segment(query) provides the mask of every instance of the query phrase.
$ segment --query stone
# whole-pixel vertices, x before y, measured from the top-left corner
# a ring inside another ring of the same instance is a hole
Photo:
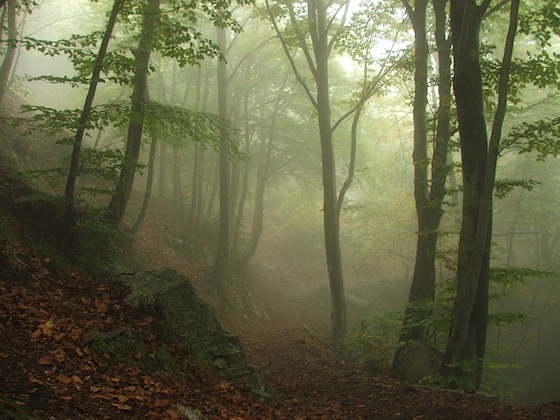
[[[189,352],[197,357],[206,359],[222,379],[240,380],[250,386],[253,391],[268,402],[277,405],[279,401],[274,390],[260,369],[247,363],[242,347],[237,336],[223,330],[210,305],[200,299],[189,279],[170,268],[161,268],[119,277],[131,286],[131,292],[126,299],[130,304],[152,315],[157,320],[151,324],[153,332],[158,340],[177,343],[185,345]]]

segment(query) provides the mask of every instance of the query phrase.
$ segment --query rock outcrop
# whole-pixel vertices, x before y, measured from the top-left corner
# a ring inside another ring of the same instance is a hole
[[[119,277],[131,286],[131,292],[127,299],[129,303],[152,315],[156,320],[152,325],[153,332],[159,340],[184,344],[190,353],[203,360],[223,379],[240,380],[250,386],[252,390],[270,403],[277,404],[278,400],[273,389],[260,369],[248,364],[238,338],[222,328],[211,307],[198,297],[190,280],[186,277],[169,268],[162,268]]]

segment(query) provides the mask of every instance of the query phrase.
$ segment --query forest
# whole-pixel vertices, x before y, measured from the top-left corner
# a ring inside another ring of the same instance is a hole
[[[13,325],[13,311],[28,311],[29,301],[12,301],[24,286],[14,279],[32,276],[38,289],[20,296],[51,296],[43,277],[59,273],[82,292],[82,305],[107,288],[124,293],[111,279],[167,266],[186,276],[226,329],[238,334],[251,362],[294,380],[274,363],[297,349],[301,371],[316,353],[367,382],[379,377],[418,389],[491,397],[495,418],[507,418],[502,410],[549,407],[560,402],[560,209],[560,162],[560,7],[557,0],[202,0],[0,0],[0,163],[2,175],[0,219],[3,265],[0,292],[0,332]],[[334,412],[300,413],[251,409],[236,415],[199,408],[200,418],[387,418],[402,412],[405,418],[439,418],[435,412],[375,411],[356,396],[361,412],[337,405]],[[0,380],[0,412],[18,418],[38,418],[17,409],[29,405]],[[44,309],[33,341],[58,332],[72,335]],[[176,419],[174,409],[156,404],[150,413]],[[0,345],[0,362],[8,362],[15,343]],[[110,330],[116,316],[94,328],[100,331]],[[154,323],[129,317],[135,329]],[[533,413],[519,411],[519,418],[546,418]]]

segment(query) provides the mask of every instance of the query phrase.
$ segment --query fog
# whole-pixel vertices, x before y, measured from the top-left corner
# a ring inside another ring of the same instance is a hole
[[[256,251],[242,272],[269,320],[302,323],[327,334],[330,324],[331,302],[324,238],[321,157],[315,111],[297,82],[269,24],[251,16],[250,9],[235,12],[245,31],[229,35],[228,65],[229,115],[241,155],[232,157],[232,177],[236,191],[232,226],[238,224],[237,251],[242,255],[253,231],[259,177],[265,177],[263,227]],[[527,315],[488,327],[486,382],[488,391],[497,394],[503,401],[531,405],[560,399],[560,315],[558,279],[546,273],[560,273],[560,219],[559,164],[554,156],[539,162],[533,154],[505,151],[498,162],[498,178],[532,180],[531,189],[517,188],[495,200],[491,267],[521,267],[533,270],[511,282],[491,284],[490,312]],[[418,230],[413,192],[414,181],[412,100],[413,79],[397,77],[367,102],[357,130],[357,153],[354,178],[340,213],[341,251],[350,331],[363,329],[367,320],[392,319],[390,313],[403,313],[408,297],[414,266]],[[155,164],[150,216],[168,239],[169,254],[212,265],[218,241],[217,153],[212,143],[198,150],[193,139],[174,136],[159,142]],[[158,54],[152,54],[153,71],[149,79],[151,100],[199,111],[218,113],[215,60],[206,59],[198,66],[179,67],[175,61]],[[87,88],[25,79],[45,75],[73,77],[76,73],[66,56],[45,57],[37,51],[22,49],[18,55],[12,92],[29,104],[62,109],[81,109]],[[82,1],[45,1],[25,19],[21,34],[50,41],[104,29],[106,3]],[[453,279],[461,218],[461,191],[452,184],[462,182],[459,168],[449,181],[438,245],[437,276],[439,293]],[[345,113],[359,82],[361,66],[346,59],[333,61],[330,74],[334,122]],[[521,118],[530,122],[545,115],[557,116],[558,95],[531,86],[521,95],[517,114],[508,115],[504,128],[510,128]],[[24,140],[34,151],[24,159],[15,155],[22,170],[68,165],[58,153],[49,163],[45,160],[54,138],[36,137]],[[338,190],[343,185],[349,165],[351,121],[345,120],[334,133]],[[123,149],[126,129],[119,125],[89,131],[86,146],[103,150]],[[138,172],[124,223],[132,226],[142,205],[149,170],[145,167]],[[96,104],[130,98],[132,88],[105,80],[99,88]],[[193,203],[195,160],[204,154],[200,204]],[[110,181],[83,178],[80,186],[111,188]],[[139,162],[148,163],[152,134],[145,136]],[[108,205],[108,196],[83,194],[83,198],[100,207]],[[189,230],[196,204],[201,207],[197,221],[198,235],[194,240]],[[455,133],[449,155],[455,163],[461,160]],[[116,39],[123,44],[131,42],[122,25],[117,27]],[[394,329],[385,337],[396,341],[401,323],[393,322]],[[412,41],[412,31],[403,31],[399,46]],[[201,24],[201,31],[213,38],[213,27]],[[63,183],[47,189],[56,194],[63,194]],[[268,149],[268,170],[261,168]],[[385,43],[375,51],[386,50]]]

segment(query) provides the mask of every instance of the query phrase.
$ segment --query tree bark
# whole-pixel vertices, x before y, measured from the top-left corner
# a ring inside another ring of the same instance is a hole
[[[231,206],[230,183],[230,175],[229,144],[229,133],[223,128],[221,141],[219,149],[219,230],[218,247],[212,271],[212,280],[218,289],[221,287],[223,274],[224,274],[229,257],[230,235],[230,212]],[[218,72],[217,76],[218,86],[218,100],[219,116],[225,120],[227,116],[227,89],[226,62],[221,59],[218,63]],[[226,33],[224,28],[217,28],[217,44],[224,55],[226,51]]]
[[[325,248],[331,296],[331,337],[336,340],[345,336],[347,323],[345,296],[339,230],[339,204],[337,198],[337,191],[333,139],[333,127],[331,123],[331,111],[329,89],[329,68],[328,61],[335,42],[341,32],[349,6],[348,0],[341,4],[339,10],[344,10],[339,29],[329,38],[332,21],[327,20],[327,11],[331,3],[324,0],[307,0],[307,21],[312,50],[308,45],[306,37],[298,28],[298,24],[293,7],[290,2],[286,5],[291,23],[314,80],[316,89],[315,95],[299,72],[286,42],[276,22],[275,17],[268,0],[264,0],[274,28],[279,37],[294,74],[317,113],[321,152],[323,199],[323,219]]]
[[[474,360],[473,373],[473,389],[479,389],[482,378],[483,361],[485,354],[488,315],[490,250],[492,233],[492,200],[503,122],[506,114],[510,68],[512,60],[515,37],[517,31],[518,15],[520,0],[512,0],[510,8],[510,16],[509,25],[500,72],[498,88],[498,105],[494,116],[487,156],[485,171],[476,222],[473,249],[469,266],[465,268],[467,280],[479,278],[478,284],[465,282],[460,289],[458,284],[457,298],[455,302],[453,328],[446,352],[444,362],[449,363],[455,361]],[[476,286],[475,300],[469,317],[468,308],[471,303],[468,298]],[[459,374],[464,377],[468,375],[462,370]],[[484,2],[479,10],[484,11]],[[468,323],[465,329],[465,322],[468,316]],[[444,364],[444,370],[449,370]]]
[[[135,235],[141,226],[145,218],[151,200],[151,196],[153,187],[154,170],[156,151],[157,153],[158,140],[157,127],[153,127],[151,131],[152,142],[150,146],[149,158],[147,171],[148,169],[146,184],[146,188],[142,205],[141,209],[137,218],[131,230],[132,234]]]
[[[483,360],[485,352],[488,311],[489,268],[490,258],[492,193],[497,155],[497,143],[494,151],[488,149],[487,127],[484,113],[483,90],[481,74],[479,39],[480,26],[490,1],[483,2],[479,7],[475,0],[451,0],[451,28],[454,51],[454,87],[458,116],[463,175],[463,199],[462,218],[457,265],[457,292],[452,313],[453,319],[441,373],[449,380],[450,386],[476,389],[480,386]]]
[[[327,18],[327,6],[322,0],[308,1],[309,24],[316,66],[315,71],[315,77],[317,93],[316,97],[321,150],[323,197],[324,233],[327,264],[331,294],[331,301],[332,305],[331,320],[332,328],[331,337],[336,340],[345,336],[347,324],[346,315],[346,307],[339,232],[339,217],[334,153],[329,88],[329,71],[328,61],[330,53],[330,49],[327,37],[328,33]]]
[[[17,49],[15,44],[9,44],[6,47],[6,52],[0,68],[0,104],[2,103],[9,86],[9,79],[12,67],[16,54]],[[16,8],[18,0],[11,0],[8,4],[7,10],[8,32],[8,41],[17,39],[16,13],[17,14]]]
[[[107,208],[108,218],[113,225],[118,226],[126,210],[131,193],[139,155],[141,147],[148,85],[149,62],[151,54],[153,41],[158,22],[158,14],[160,7],[160,0],[146,0],[142,26],[142,32],[137,50],[135,51],[136,67],[133,83],[133,90],[131,100],[131,112],[124,158],[115,191]]]
[[[108,47],[118,15],[122,7],[126,0],[115,0],[100,47],[92,74],[89,88],[81,114],[74,140],[69,171],[67,178],[65,189],[66,207],[65,212],[64,231],[67,239],[75,237],[73,232],[75,225],[75,185],[79,172],[81,148],[96,92]]]
[[[435,37],[438,54],[438,97],[437,127],[433,155],[428,160],[427,135],[428,131],[426,113],[428,78],[428,49],[426,33],[426,14],[427,2],[416,2],[414,11],[409,4],[405,3],[415,31],[415,80],[414,121],[414,191],[418,228],[415,264],[410,291],[399,342],[406,343],[412,340],[426,340],[427,328],[422,324],[431,314],[426,305],[434,299],[436,280],[435,262],[439,227],[442,214],[442,205],[445,194],[445,184],[449,169],[446,161],[449,138],[449,126],[451,86],[450,77],[451,58],[450,46],[446,36],[446,16],[445,7],[448,0],[434,0],[435,30]],[[404,356],[405,346],[401,345],[396,351],[392,365],[392,372],[399,376]],[[428,178],[429,160],[431,160],[431,183]]]

